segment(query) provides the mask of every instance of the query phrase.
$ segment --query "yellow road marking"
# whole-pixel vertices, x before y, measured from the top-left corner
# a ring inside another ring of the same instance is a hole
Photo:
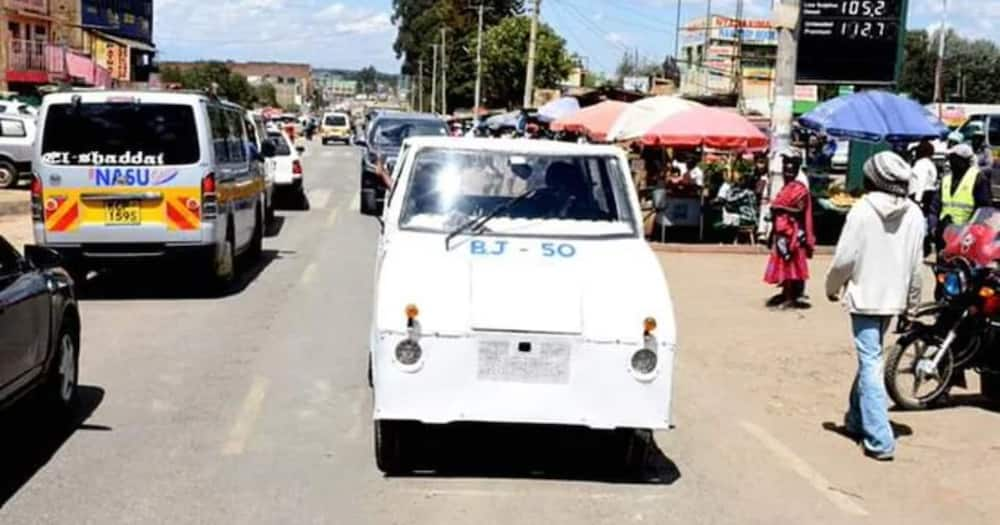
[[[836,506],[846,513],[861,516],[867,516],[868,512],[847,495],[833,490],[832,484],[821,474],[776,438],[761,427],[746,421],[741,421],[741,425],[745,431],[754,437],[786,466],[799,475],[816,490],[823,495]]]
[[[327,226],[332,227],[336,224],[337,217],[338,213],[338,209],[336,207],[331,210],[331,212],[327,219]]]
[[[261,410],[269,385],[269,380],[262,376],[255,376],[250,389],[241,407],[240,412],[231,429],[228,439],[222,449],[222,455],[227,456],[241,455],[244,451],[248,440]]]

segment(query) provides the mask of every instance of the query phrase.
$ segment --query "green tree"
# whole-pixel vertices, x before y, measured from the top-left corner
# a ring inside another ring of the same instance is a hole
[[[362,69],[357,73],[356,78],[359,84],[359,88],[363,94],[375,93],[379,79],[379,74],[375,67],[371,65]]]
[[[397,57],[402,59],[402,73],[411,76],[415,80],[418,75],[418,62],[423,59],[424,93],[425,104],[429,104],[432,66],[432,45],[440,42],[440,28],[447,29],[448,92],[448,108],[472,107],[475,78],[475,58],[478,15],[475,7],[479,3],[466,0],[393,0],[393,21],[398,30],[394,47]],[[481,0],[485,6],[484,17],[484,31],[494,26],[507,17],[522,13],[525,0]]]
[[[654,76],[658,77],[663,75],[663,65],[654,61],[644,58],[636,58],[633,53],[626,51],[616,67],[616,76],[618,80],[633,76],[646,77]]]
[[[483,85],[487,100],[497,105],[510,108],[521,105],[523,101],[531,20],[527,16],[508,17],[485,33],[483,45],[484,72]],[[554,88],[568,75],[573,65],[572,59],[566,49],[565,42],[552,28],[545,24],[539,24],[536,51],[535,88]]]
[[[278,105],[275,87],[270,84],[263,83],[253,87],[254,93],[254,100],[257,105],[269,107],[277,107]]]
[[[995,43],[985,39],[968,40],[949,30],[945,37],[946,49],[942,79],[942,95],[945,102],[991,103],[996,101],[996,94],[1000,89],[1000,50]],[[933,101],[933,95],[939,33],[928,34],[925,30],[907,32],[904,50],[904,60],[898,86],[899,91],[908,93],[913,97],[925,103]]]
[[[222,62],[200,62],[188,68],[182,69],[174,67],[167,67],[160,73],[164,83],[176,83],[187,89],[209,91],[217,87],[217,95],[245,107],[252,107],[260,102],[258,97],[262,94],[250,85],[245,76],[234,73]],[[269,94],[273,97],[273,86]]]

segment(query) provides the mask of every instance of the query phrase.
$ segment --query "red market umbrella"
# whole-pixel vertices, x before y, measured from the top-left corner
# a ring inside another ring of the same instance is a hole
[[[650,146],[683,147],[703,147],[722,150],[765,150],[769,144],[768,137],[748,120],[739,114],[710,107],[695,107],[670,116],[650,128],[642,137],[643,144]]]
[[[585,108],[567,117],[554,121],[549,128],[555,131],[566,131],[575,133],[586,134],[590,137],[602,141],[612,126],[629,104],[618,101],[608,100]]]

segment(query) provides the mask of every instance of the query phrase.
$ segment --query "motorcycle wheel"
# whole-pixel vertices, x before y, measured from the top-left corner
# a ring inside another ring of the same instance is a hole
[[[929,408],[941,400],[948,393],[955,367],[951,349],[943,356],[934,375],[918,373],[917,366],[931,350],[938,348],[940,341],[933,334],[926,332],[905,334],[889,351],[885,362],[884,379],[886,391],[897,407],[906,410],[921,410]]]

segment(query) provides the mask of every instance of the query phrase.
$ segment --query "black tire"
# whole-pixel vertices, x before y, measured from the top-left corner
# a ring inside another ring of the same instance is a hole
[[[939,344],[930,332],[919,332],[904,335],[890,349],[886,356],[884,374],[884,382],[886,390],[889,396],[898,407],[905,410],[924,410],[937,404],[944,399],[950,389],[954,368],[953,354],[950,350],[941,360],[938,367],[939,380],[937,385],[925,394],[917,393],[918,386],[915,368],[917,363],[916,353],[923,355],[928,344]],[[898,377],[902,376],[909,375],[913,376],[913,391],[909,392],[903,390]],[[903,358],[912,351],[915,356],[911,363],[905,363]]]
[[[0,189],[10,189],[16,187],[19,181],[20,175],[16,167],[12,163],[5,161],[0,161]]]
[[[231,289],[235,282],[238,275],[236,249],[234,235],[231,226],[229,226],[224,244],[213,251],[207,270],[210,289],[216,294],[223,295]]]
[[[275,208],[273,200],[273,194],[272,197],[272,201],[266,204],[265,215],[265,225],[270,225],[274,223],[275,219]]]
[[[648,462],[653,441],[652,434],[650,430],[634,429],[621,429],[616,431],[618,445],[622,462],[622,466],[628,475],[639,475],[643,473]]]
[[[373,389],[374,388],[372,358],[370,354],[369,356],[367,370],[367,376],[368,386]]]
[[[374,426],[374,435],[376,462],[378,469],[386,475],[398,475],[407,473],[412,471],[411,456],[409,452],[408,434],[411,426],[409,422],[382,420],[376,420]]]
[[[1000,403],[1000,374],[987,372],[983,372],[980,379],[981,385],[981,391],[982,395],[991,401]]]
[[[247,252],[248,257],[250,261],[255,261],[260,258],[263,252],[264,226],[265,223],[264,214],[258,209],[255,214],[256,218],[250,245]]]
[[[62,417],[69,417],[75,412],[78,401],[79,367],[79,331],[76,318],[72,317],[64,320],[57,339],[52,358],[49,365],[44,393],[45,402]]]

